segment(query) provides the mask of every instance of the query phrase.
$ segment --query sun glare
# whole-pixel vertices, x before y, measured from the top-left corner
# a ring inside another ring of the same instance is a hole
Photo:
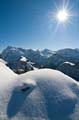
[[[66,22],[68,19],[68,12],[65,10],[60,10],[57,14],[57,18],[59,22]]]
[[[63,26],[63,28],[67,28],[71,25],[73,24],[73,17],[76,15],[73,13],[72,4],[70,7],[69,2],[63,2],[61,6],[57,6],[59,5],[55,3],[55,8],[53,8],[53,9],[50,13],[50,18],[49,18],[51,23],[51,27],[53,26],[53,22],[56,26],[55,29],[57,32],[58,28],[59,28]]]

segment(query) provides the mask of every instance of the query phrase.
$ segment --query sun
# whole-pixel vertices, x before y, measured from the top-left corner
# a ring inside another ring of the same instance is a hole
[[[58,21],[61,22],[66,22],[68,19],[68,12],[67,11],[63,9],[64,10],[58,10],[60,11],[56,14],[58,15],[56,16]]]
[[[50,26],[51,28],[55,26],[55,31],[57,31],[59,29],[63,28],[64,29],[68,29],[73,23],[73,18],[76,16],[74,10],[71,8],[73,8],[72,3],[70,6],[69,1],[67,1],[63,0],[62,4],[60,5],[55,2],[54,6],[50,12],[49,14]]]

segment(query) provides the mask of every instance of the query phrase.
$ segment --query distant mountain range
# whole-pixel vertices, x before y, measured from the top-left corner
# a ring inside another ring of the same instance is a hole
[[[26,49],[14,47],[8,46],[7,48],[3,50],[0,56],[0,58],[2,58],[6,61],[8,66],[15,72],[20,74],[21,73],[22,73],[26,72],[30,70],[44,68],[48,68],[57,69],[63,72],[71,77],[77,79],[75,80],[79,80],[79,73],[78,75],[79,67],[79,49],[70,49],[70,48],[58,50],[59,51],[53,51],[48,49],[40,50]]]

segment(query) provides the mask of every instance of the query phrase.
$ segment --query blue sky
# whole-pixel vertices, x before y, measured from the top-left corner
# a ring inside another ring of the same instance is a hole
[[[79,11],[79,0],[64,0],[66,4],[68,1],[68,9],[72,8],[71,10],[72,14],[76,14],[70,18],[72,22],[72,25],[71,23],[64,27],[61,25],[59,25],[58,29],[56,29],[57,23],[51,19],[50,13],[55,11],[57,5],[57,8],[62,8],[63,2],[63,0],[0,0],[0,50],[4,49],[7,46],[13,46],[27,48],[39,49],[48,48],[54,50],[60,49],[63,48],[78,48],[79,46],[79,15],[78,17]]]

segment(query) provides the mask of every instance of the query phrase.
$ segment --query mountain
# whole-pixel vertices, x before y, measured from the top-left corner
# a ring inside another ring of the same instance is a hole
[[[19,48],[8,46],[7,48],[3,50],[2,55],[5,61],[6,60],[7,62],[18,61],[16,60],[20,59],[20,57],[24,55],[25,57],[24,53],[25,52],[19,49]],[[23,48],[23,50],[24,50],[24,49]]]
[[[47,49],[45,49],[41,51],[42,55],[48,57],[52,56],[55,52],[52,52],[54,51]]]
[[[48,61],[47,66],[50,68],[56,69],[56,67],[60,65],[62,63],[66,61],[66,59],[61,55],[54,53],[56,54],[54,54],[48,58]]]
[[[48,69],[44,69],[32,71],[21,75],[17,75],[10,70],[6,65],[0,62],[0,104],[0,119],[2,120],[6,119],[7,120],[47,120],[78,120],[79,118],[79,83],[77,82],[73,79],[67,76],[62,73],[55,70]]]
[[[35,63],[37,68],[38,66],[39,68],[43,65],[44,66],[45,65],[47,61],[47,57],[42,55],[40,51],[39,50],[35,50],[30,49],[26,50],[26,56],[30,61]]]
[[[56,53],[60,55],[61,55],[66,58],[67,61],[74,62],[79,62],[79,49],[72,49],[66,48],[68,49],[62,49],[57,51]]]
[[[7,63],[7,66],[11,68],[15,73],[20,74],[24,73],[28,71],[34,70],[34,68],[33,63],[29,61],[26,57],[22,56],[17,60],[15,60]]]
[[[36,64],[35,65],[35,66],[40,68],[42,66],[40,65],[45,65],[47,60],[48,59],[44,56],[42,56],[40,51],[39,50],[25,49],[19,48],[8,46],[4,51],[3,49],[2,55],[5,61],[6,60],[8,62],[16,61],[22,57],[20,56],[24,56],[25,57],[30,61]]]
[[[19,74],[32,70],[36,68],[40,69],[41,68],[48,68],[57,69],[68,75],[73,78],[77,80],[79,80],[78,72],[79,70],[79,49],[72,49],[68,48],[59,50],[58,51],[54,51],[47,49],[42,50],[40,51],[41,50],[25,49],[14,47],[8,46],[4,51],[3,49],[2,55],[1,53],[0,58],[2,58],[6,61],[8,66],[15,72]],[[76,66],[72,66],[66,63],[68,61],[70,63],[76,64],[74,65]],[[73,68],[73,73],[72,71]]]
[[[72,63],[68,62],[63,62],[65,63],[60,64],[56,69],[71,77],[78,81],[79,81],[79,65],[77,64]]]
[[[40,50],[42,51],[38,50],[26,49],[19,48],[8,46],[4,51],[3,49],[2,55],[4,59],[8,62],[14,61],[20,59],[22,55],[23,56],[26,57],[29,61],[33,62],[38,66],[40,67],[42,65],[44,66],[48,64],[46,63],[52,60],[52,59],[56,59],[57,63],[59,59],[65,59],[63,60],[75,63],[78,63],[79,61],[79,49],[72,49],[66,48],[68,49],[62,49],[57,51],[53,51],[48,49]],[[56,58],[57,55],[57,60]]]

